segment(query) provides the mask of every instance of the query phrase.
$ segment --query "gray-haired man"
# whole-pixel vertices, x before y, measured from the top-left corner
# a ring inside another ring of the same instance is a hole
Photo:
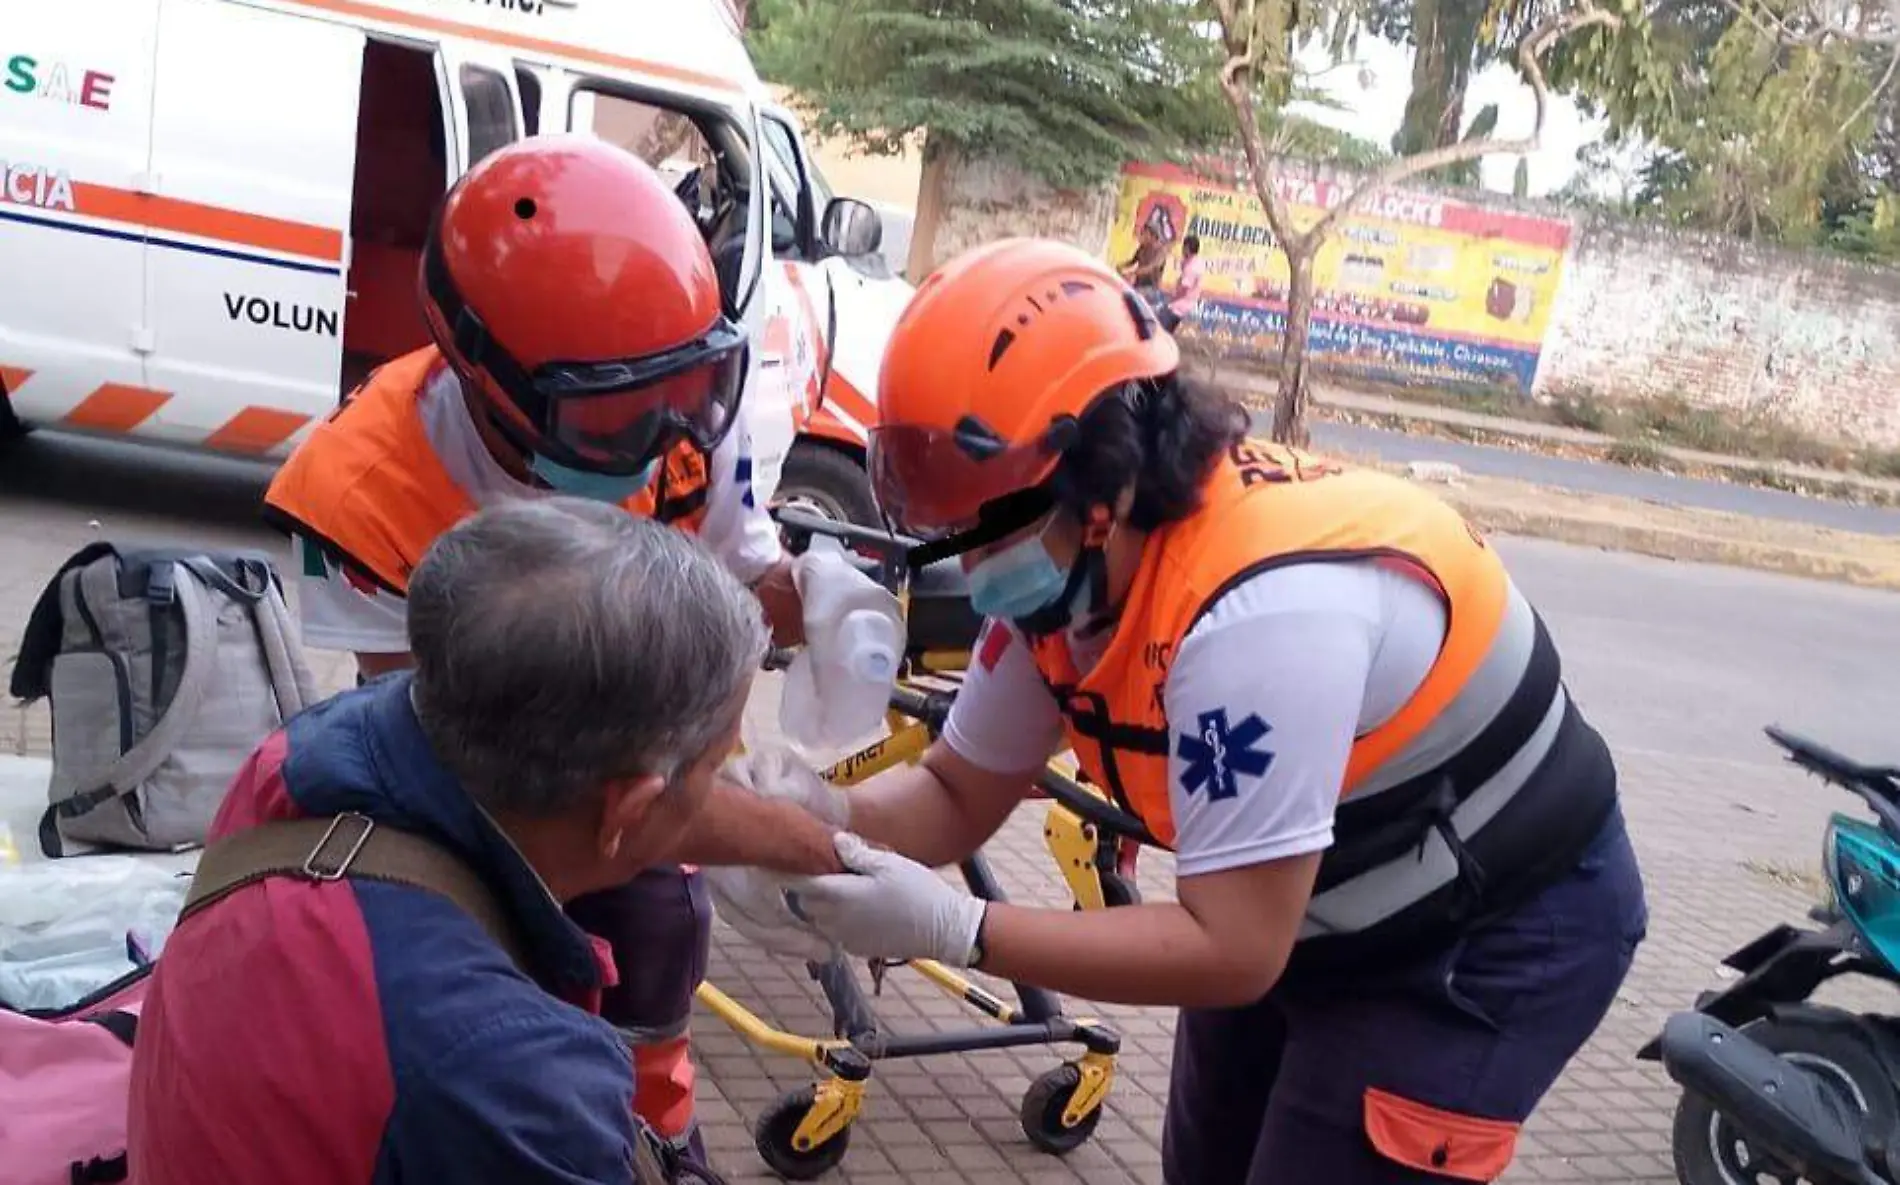
[[[390,882],[267,880],[246,884],[181,922],[156,973],[134,1065],[129,1157],[151,1182],[443,1180],[473,1184],[628,1180],[635,1129],[633,1065],[617,1031],[593,1014],[616,973],[613,955],[562,912],[565,901],[616,885],[656,863],[715,859],[749,845],[782,849],[784,836],[749,837],[718,813],[722,795],[747,793],[719,781],[768,640],[755,598],[702,547],[678,531],[603,504],[559,498],[504,503],[460,522],[432,546],[411,580],[408,628],[416,667],[344,693],[296,718],[260,746],[235,783],[209,837],[214,842],[277,819],[358,813],[445,846],[489,887],[521,938],[521,970],[472,917],[433,892]],[[828,829],[792,803],[768,802],[747,815],[829,846]]]

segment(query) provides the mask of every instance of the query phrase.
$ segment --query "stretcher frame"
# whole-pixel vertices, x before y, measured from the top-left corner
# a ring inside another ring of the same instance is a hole
[[[832,1037],[814,1038],[777,1029],[708,981],[697,988],[698,1001],[750,1045],[808,1063],[822,1075],[816,1083],[782,1094],[754,1120],[755,1147],[768,1166],[789,1180],[810,1180],[841,1164],[878,1061],[1035,1046],[1078,1045],[1081,1054],[1038,1077],[1024,1095],[1019,1116],[1025,1136],[1042,1151],[1064,1156],[1091,1139],[1113,1085],[1121,1037],[1096,1019],[1069,1017],[1057,995],[1032,985],[1012,983],[1015,1005],[935,960],[873,964],[874,982],[897,966],[908,966],[935,987],[972,1008],[994,1024],[940,1033],[908,1034],[885,1032],[849,961],[806,965],[832,1009]],[[1065,755],[1049,763],[1037,781],[1038,795],[1050,800],[1043,837],[1079,910],[1138,903],[1133,861],[1139,844],[1155,842],[1138,820],[1117,808],[1100,789],[1080,782]],[[919,759],[940,733],[971,655],[966,649],[907,652],[887,717],[888,735],[835,762],[821,773],[836,786],[849,787]],[[834,538],[875,565],[877,577],[896,591],[909,621],[910,601],[904,556],[912,541],[790,511],[774,512],[795,551],[817,534]],[[1007,902],[1005,891],[980,851],[959,865],[970,893],[989,901]],[[768,668],[783,667],[790,655],[779,650],[768,661]]]

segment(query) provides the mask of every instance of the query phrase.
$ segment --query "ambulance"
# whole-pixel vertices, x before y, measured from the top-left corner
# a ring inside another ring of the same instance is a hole
[[[700,222],[722,280],[756,343],[747,395],[758,495],[836,517],[875,522],[862,456],[882,345],[911,291],[880,255],[881,221],[872,206],[830,192],[790,111],[775,103],[753,66],[728,0],[9,0],[0,31],[0,405],[0,437],[41,426],[268,459],[283,457],[377,365],[427,342],[415,295],[416,266],[432,212],[452,180],[498,146],[546,131],[583,131],[617,142],[662,169]]]

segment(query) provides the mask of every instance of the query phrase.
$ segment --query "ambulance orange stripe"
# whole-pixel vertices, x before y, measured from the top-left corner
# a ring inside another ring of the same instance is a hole
[[[89,183],[74,183],[77,212],[87,216],[133,224],[148,230],[181,233],[227,243],[322,259],[327,262],[340,262],[343,254],[343,231],[236,210]]]
[[[63,423],[76,427],[109,432],[129,432],[171,399],[170,393],[127,384],[107,383],[98,387],[63,418]]]
[[[33,376],[34,371],[24,368],[0,365],[0,393],[15,391]]]
[[[812,327],[815,344],[816,359],[814,369],[808,380],[807,396],[820,401],[820,378],[830,364],[831,344],[824,339],[825,326],[818,321],[813,300],[804,283],[802,275],[797,265],[787,261],[783,267],[807,324]],[[825,396],[829,396],[829,387],[823,389]]]
[[[253,406],[244,408],[210,435],[205,442],[210,449],[263,454],[287,439],[310,419],[309,415]]]
[[[847,380],[834,368],[830,376],[830,383],[827,394],[827,400],[836,402],[841,410],[867,428],[875,426],[877,418],[875,403]]]
[[[737,81],[669,65],[542,38],[510,33],[452,20],[409,13],[358,0],[282,0],[288,5],[364,20],[380,21],[425,31],[475,40],[532,52],[566,57],[604,66],[652,75],[719,91],[737,93],[741,90]]]

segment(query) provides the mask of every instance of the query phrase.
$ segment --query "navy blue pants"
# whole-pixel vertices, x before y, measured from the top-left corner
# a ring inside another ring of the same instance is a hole
[[[632,1044],[636,1074],[635,1110],[664,1137],[703,1160],[706,1152],[694,1115],[695,1069],[691,1060],[689,1028],[695,994],[707,971],[713,909],[703,873],[674,866],[648,869],[625,885],[576,898],[567,905],[567,915],[587,932],[608,941],[613,950],[619,983],[603,995],[602,1017],[623,1030]]]
[[[1446,951],[1376,978],[1284,983],[1255,1005],[1229,1010],[1186,1010],[1179,1018],[1164,1141],[1164,1178],[1168,1185],[1383,1185],[1495,1179],[1510,1161],[1519,1127],[1608,1012],[1646,932],[1647,910],[1640,872],[1620,811],[1612,817],[1570,874],[1514,912],[1461,938]]]

